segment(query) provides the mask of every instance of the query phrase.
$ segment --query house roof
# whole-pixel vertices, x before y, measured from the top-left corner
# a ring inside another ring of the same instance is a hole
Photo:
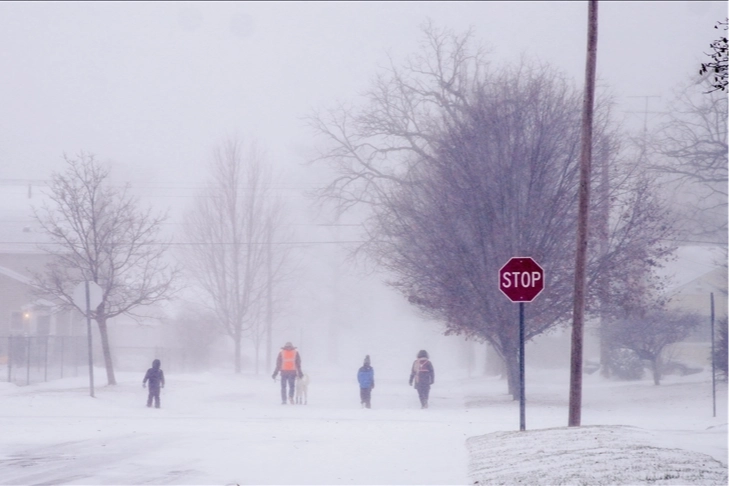
[[[6,267],[0,266],[0,275],[4,275],[20,282],[27,285],[30,285],[31,281],[29,277],[21,274]]]
[[[50,242],[48,237],[37,222],[34,216],[33,207],[39,208],[49,199],[37,186],[31,190],[23,186],[11,186],[3,190],[0,207],[0,252],[7,253],[42,253],[39,245]]]
[[[726,268],[726,250],[720,247],[695,245],[693,246],[683,246],[678,248],[676,252],[676,260],[667,263],[661,271],[661,275],[669,277],[670,283],[666,293],[672,295],[689,284],[713,272],[718,269]],[[726,281],[723,287],[726,290]]]
[[[702,275],[691,281],[672,290],[669,295],[673,298],[680,296],[702,295],[707,296],[712,292],[718,297],[720,293],[727,291],[727,268],[717,268],[703,275]]]

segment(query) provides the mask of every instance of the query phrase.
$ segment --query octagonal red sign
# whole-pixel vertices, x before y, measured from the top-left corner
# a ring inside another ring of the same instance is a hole
[[[531,257],[512,257],[499,271],[499,289],[513,302],[531,302],[544,288],[544,271]]]

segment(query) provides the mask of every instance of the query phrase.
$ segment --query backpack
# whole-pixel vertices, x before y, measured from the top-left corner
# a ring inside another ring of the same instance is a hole
[[[428,367],[429,359],[418,358],[413,365],[413,370],[415,374],[414,382],[416,386],[420,383],[429,384],[431,383],[430,369]]]

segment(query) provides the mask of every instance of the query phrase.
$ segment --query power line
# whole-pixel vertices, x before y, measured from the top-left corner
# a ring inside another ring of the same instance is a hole
[[[645,103],[644,110],[640,112],[634,111],[626,111],[626,113],[643,113],[644,117],[643,130],[645,134],[647,131],[647,124],[648,114],[651,113],[662,114],[666,112],[652,112],[648,110],[649,104],[649,100],[655,98],[661,99],[661,96],[657,95],[639,95],[635,96],[626,96],[626,98],[640,98],[644,99]]]
[[[365,243],[365,241],[349,240],[344,241],[306,241],[284,242],[270,242],[270,244],[275,245],[300,245],[335,244],[358,244]],[[168,243],[161,242],[157,243],[150,243],[150,245],[183,246],[217,246],[232,245],[236,243],[230,242],[193,243],[189,242],[174,242]],[[47,246],[54,246],[54,243],[44,242],[30,242],[26,241],[16,242],[0,241],[0,245],[24,245]],[[258,242],[254,243],[237,243],[238,245],[253,246],[267,245],[269,242]]]

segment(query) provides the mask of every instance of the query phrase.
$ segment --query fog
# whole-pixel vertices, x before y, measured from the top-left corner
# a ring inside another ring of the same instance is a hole
[[[130,184],[143,203],[170,215],[164,231],[178,245],[183,237],[182,219],[205,180],[213,149],[229,136],[263,147],[267,161],[280,175],[274,187],[289,209],[290,244],[297,268],[275,323],[273,349],[290,340],[300,348],[305,364],[346,366],[355,371],[365,354],[372,354],[382,373],[403,376],[418,349],[434,350],[444,366],[473,371],[484,368],[484,348],[455,337],[442,339],[440,324],[426,321],[384,283],[389,277],[347,257],[362,239],[357,212],[339,221],[316,208],[305,194],[332,179],[326,167],[305,165],[318,144],[303,118],[314,110],[326,110],[338,102],[355,103],[381,67],[417,51],[421,39],[420,26],[429,18],[439,27],[461,32],[473,26],[475,39],[486,46],[494,63],[515,62],[523,55],[552,64],[581,86],[584,79],[587,2],[377,2],[305,3],[301,2],[39,3],[3,2],[0,6],[0,107],[0,186],[11,221],[36,231],[28,207],[38,203],[52,173],[63,169],[63,154],[91,153],[111,165],[114,182]],[[680,1],[676,2],[600,2],[598,56],[599,86],[617,96],[616,110],[627,125],[638,128],[655,120],[654,112],[665,110],[675,87],[697,72],[718,32],[712,27],[726,16],[726,2]],[[8,239],[30,247],[33,237],[7,234]],[[165,309],[173,315],[179,302]]]

